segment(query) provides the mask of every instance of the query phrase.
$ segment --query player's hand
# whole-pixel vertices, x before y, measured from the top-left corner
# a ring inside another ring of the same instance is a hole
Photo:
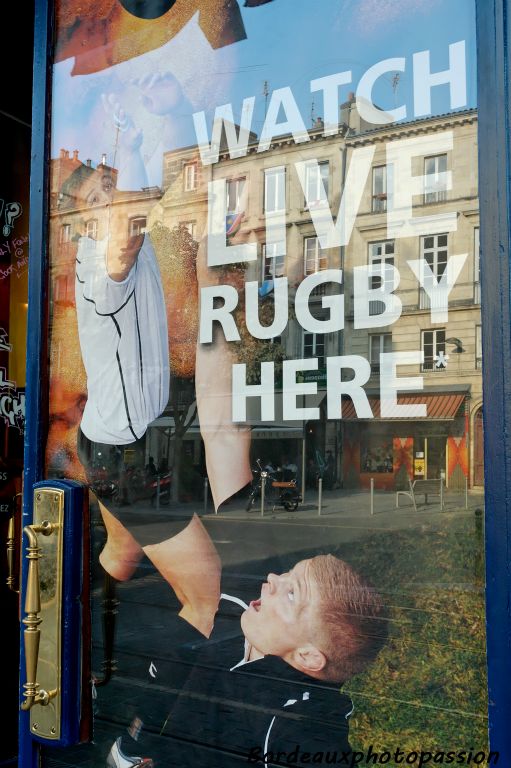
[[[152,114],[160,116],[166,115],[172,112],[176,107],[181,99],[181,87],[172,72],[168,71],[163,73],[155,72],[140,78],[134,79],[130,82],[139,88],[141,94],[143,106]]]

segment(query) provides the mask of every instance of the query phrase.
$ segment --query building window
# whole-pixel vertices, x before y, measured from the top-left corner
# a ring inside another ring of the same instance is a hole
[[[440,371],[445,370],[447,364],[445,360],[445,329],[436,329],[422,332],[422,350],[424,354],[424,359],[422,367],[422,371]]]
[[[373,168],[372,179],[372,212],[385,212],[387,209],[387,168],[384,164],[383,166],[378,166]]]
[[[60,233],[60,242],[62,243],[66,243],[70,242],[71,238],[71,225],[69,224],[64,224],[61,226]]]
[[[387,353],[392,351],[392,333],[385,333],[383,334],[375,334],[369,336],[369,358],[371,366],[371,371],[373,374],[380,372],[380,353]]]
[[[386,290],[392,290],[394,285],[394,274],[393,270],[395,253],[395,244],[394,240],[387,240],[369,243],[369,252],[368,257],[369,265],[380,265],[383,270],[383,279],[378,276],[371,277],[371,289],[381,288],[382,292]],[[374,315],[380,314],[385,310],[385,306],[384,302],[378,301],[370,301],[369,314]]]
[[[285,273],[285,243],[280,242],[262,245],[262,259],[263,273],[262,277],[263,281],[271,280],[277,277],[282,277]]]
[[[242,211],[244,188],[245,190],[246,177],[233,179],[227,181],[226,188],[227,200],[226,202],[227,214],[237,214],[245,211]]]
[[[475,367],[479,369],[482,368],[482,327],[479,323],[474,330],[476,330],[475,347]]]
[[[480,273],[480,236],[479,227],[474,228],[474,304],[481,304]]]
[[[145,231],[147,221],[145,217],[137,217],[130,219],[129,225],[129,236],[131,237],[139,235],[144,233]]]
[[[446,180],[444,175],[447,171],[447,155],[443,154],[424,158],[424,185],[424,203],[431,203],[446,201]]]
[[[198,176],[197,171],[197,163],[193,162],[194,163],[188,163],[184,165],[184,187],[185,191],[194,191],[197,187],[197,180]]]
[[[303,359],[316,358],[318,359],[318,369],[325,369],[325,335],[307,332],[303,331]]]
[[[86,236],[91,239],[96,240],[98,232],[98,219],[91,219],[86,222]]]
[[[304,243],[304,271],[305,275],[310,275],[328,268],[328,259],[326,249],[321,248],[317,237],[306,237]]]
[[[186,222],[180,222],[180,226],[187,230],[193,240],[195,240],[196,228],[196,222],[192,221],[188,221]]]
[[[73,299],[73,292],[74,284],[72,281],[70,287],[69,283],[68,276],[64,275],[58,275],[53,284],[53,300],[56,302],[71,302]]]
[[[275,213],[285,210],[285,167],[281,166],[265,170],[264,175],[264,199],[263,208],[266,213]]]
[[[304,271],[305,275],[313,274],[328,268],[328,261],[327,250],[320,247],[319,240],[317,237],[306,237],[304,243]],[[312,290],[311,297],[324,296],[327,291],[327,283],[321,283]]]
[[[109,173],[104,173],[101,179],[101,186],[104,192],[109,193],[114,189],[114,181],[112,175]],[[101,163],[104,165],[106,163]]]
[[[421,238],[421,257],[428,265],[437,283],[440,281],[446,269],[448,257],[448,238],[447,234],[440,234],[427,236]],[[423,288],[420,288],[419,301],[419,305],[420,309],[427,309],[431,308],[431,299]]]
[[[304,207],[313,207],[319,203],[328,200],[329,176],[329,161],[325,161],[306,165],[306,194]]]

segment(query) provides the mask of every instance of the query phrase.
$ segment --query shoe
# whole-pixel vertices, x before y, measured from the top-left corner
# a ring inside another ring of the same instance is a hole
[[[153,768],[153,763],[152,759],[148,758],[129,756],[123,753],[121,749],[121,737],[118,737],[112,746],[106,761],[107,768]]]

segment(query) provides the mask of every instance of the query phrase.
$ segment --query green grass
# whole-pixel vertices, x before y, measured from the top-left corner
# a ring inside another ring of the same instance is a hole
[[[425,524],[415,530],[372,533],[355,547],[340,546],[336,553],[364,573],[383,594],[389,609],[391,630],[389,642],[371,667],[343,687],[353,698],[355,709],[350,728],[352,747],[359,750],[373,749],[394,751],[398,747],[407,751],[488,750],[483,559],[483,543],[475,531],[474,516],[445,514],[433,525]]]

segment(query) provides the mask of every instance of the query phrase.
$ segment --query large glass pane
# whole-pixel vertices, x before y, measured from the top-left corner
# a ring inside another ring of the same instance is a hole
[[[482,404],[478,254],[477,132],[474,7],[466,0],[403,3],[279,0],[142,2],[58,0],[53,74],[50,241],[51,262],[50,425],[46,449],[47,476],[64,475],[88,481],[93,498],[93,638],[94,742],[63,751],[43,750],[44,766],[241,766],[247,764],[419,764],[449,762],[481,764],[488,757],[482,517]]]

